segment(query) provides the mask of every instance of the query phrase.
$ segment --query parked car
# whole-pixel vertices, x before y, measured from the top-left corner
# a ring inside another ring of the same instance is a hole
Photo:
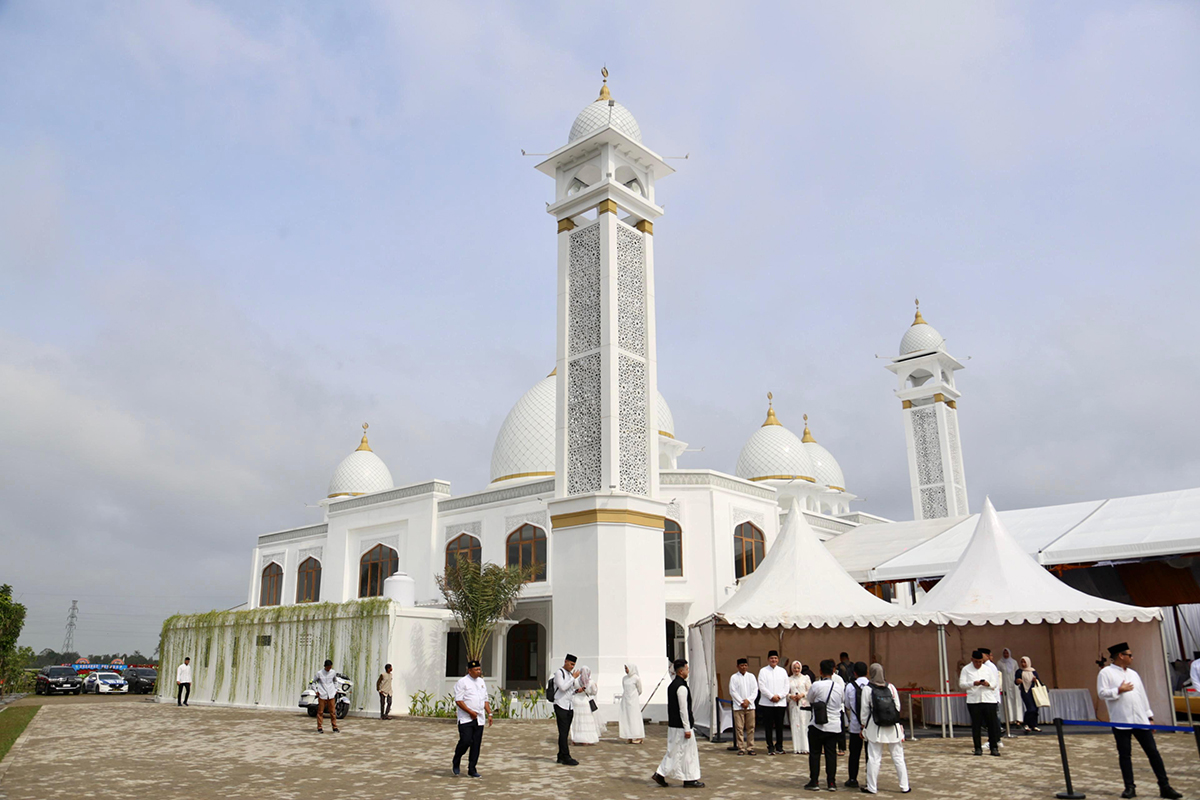
[[[66,693],[81,694],[81,680],[73,668],[64,666],[49,666],[41,669],[36,676],[35,694],[51,695],[57,692]]]
[[[82,687],[84,693],[117,693],[128,694],[129,686],[121,676],[113,672],[92,672],[85,677]]]
[[[132,667],[126,669],[122,675],[128,686],[131,693],[141,693],[146,694],[153,693],[157,678],[157,673],[155,669],[142,667]]]

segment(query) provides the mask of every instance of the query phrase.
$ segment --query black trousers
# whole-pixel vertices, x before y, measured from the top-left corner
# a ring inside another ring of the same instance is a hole
[[[998,705],[994,703],[968,703],[967,707],[970,715],[974,748],[978,750],[982,748],[981,741],[982,728],[986,724],[988,731],[988,740],[989,748],[994,749],[999,747],[1001,736],[1001,730],[998,713]]]
[[[760,705],[758,709],[758,719],[762,719],[768,751],[783,751],[783,725],[786,707]]]
[[[574,709],[565,710],[555,704],[554,709],[558,733],[558,760],[562,761],[570,758],[569,741],[569,733],[574,714]]]
[[[177,689],[177,704],[182,705],[187,703],[190,696],[190,682],[186,682],[178,684]]]
[[[1130,789],[1135,785],[1132,761],[1132,739],[1136,738],[1148,759],[1160,786],[1168,783],[1168,779],[1163,761],[1157,749],[1152,731],[1143,729],[1119,729],[1114,728],[1113,733],[1116,740],[1119,764],[1125,787]]]
[[[809,744],[809,758],[810,784],[819,784],[819,779],[822,753],[824,752],[826,777],[828,783],[833,784],[836,780],[837,748],[842,736],[841,732],[832,733],[823,731],[811,725],[808,730]]]
[[[1023,726],[1031,728],[1038,726],[1039,720],[1039,710],[1032,696],[1032,692],[1027,693],[1022,690],[1021,697],[1024,709],[1023,720]]]
[[[458,723],[459,739],[455,749],[453,763],[454,767],[460,767],[462,755],[469,750],[468,769],[469,774],[475,772],[480,753],[484,726],[474,721]]]
[[[860,735],[856,733],[849,733],[848,750],[848,779],[857,781],[861,757],[864,745],[864,741]]]
[[[380,699],[381,719],[387,718],[390,714],[392,703],[392,695],[379,694]]]

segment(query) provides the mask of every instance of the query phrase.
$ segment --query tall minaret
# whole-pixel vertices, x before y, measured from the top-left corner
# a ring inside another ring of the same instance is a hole
[[[899,377],[899,387],[895,392],[901,400],[904,414],[914,518],[918,520],[968,515],[969,512],[957,415],[957,404],[960,394],[956,388],[954,373],[964,366],[944,349],[945,340],[921,315],[918,302],[914,321],[902,339],[899,356],[892,359],[887,368]]]
[[[619,686],[626,662],[661,665],[666,654],[663,549],[664,502],[659,500],[659,471],[653,256],[654,221],[664,212],[655,202],[655,180],[673,172],[660,156],[643,146],[636,119],[610,97],[606,69],[599,97],[578,115],[565,145],[536,167],[556,181],[555,199],[546,209],[557,220],[558,252],[556,462],[556,496],[549,504],[552,532],[549,574],[553,595],[552,660],[569,651],[599,668],[601,686]]]

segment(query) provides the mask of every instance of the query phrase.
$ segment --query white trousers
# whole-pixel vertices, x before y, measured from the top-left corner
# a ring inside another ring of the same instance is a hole
[[[808,709],[802,708],[791,702],[788,709],[789,721],[792,739],[793,753],[809,753],[808,730],[808,724],[811,713]]]
[[[873,793],[877,791],[877,781],[881,765],[883,748],[886,746],[889,750],[892,761],[896,771],[900,790],[905,792],[909,787],[908,778],[902,742],[882,743],[867,741],[866,791]]]

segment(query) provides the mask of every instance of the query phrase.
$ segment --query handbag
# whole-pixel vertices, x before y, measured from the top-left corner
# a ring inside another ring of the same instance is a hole
[[[1049,691],[1040,680],[1035,680],[1034,686],[1032,687],[1031,692],[1036,707],[1041,708],[1049,708],[1051,705]]]
[[[811,703],[811,710],[813,714],[813,720],[816,725],[820,725],[827,724],[829,720],[828,713],[828,702],[836,685],[831,683],[829,693],[824,701],[815,701]]]
[[[595,713],[599,710],[596,702],[594,699],[589,699],[589,707],[592,712]]]

